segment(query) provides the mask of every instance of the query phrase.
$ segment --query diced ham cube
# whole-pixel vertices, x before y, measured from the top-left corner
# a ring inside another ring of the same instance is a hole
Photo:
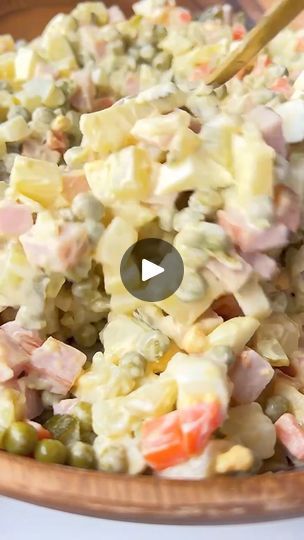
[[[289,230],[284,224],[280,223],[273,225],[266,229],[260,229],[247,223],[243,215],[235,210],[230,212],[219,210],[218,213],[218,222],[226,232],[234,244],[240,248],[245,253],[250,253],[260,251],[265,251],[277,248],[281,248],[288,244],[289,236]]]
[[[83,113],[88,112],[92,112],[95,95],[95,88],[91,76],[90,71],[86,69],[82,69],[73,73],[72,76],[78,87],[74,95],[72,96],[70,101],[72,106],[78,111]]]
[[[47,134],[46,143],[47,146],[50,150],[58,152],[62,154],[68,149],[69,145],[69,141],[68,136],[64,133],[60,131],[48,130]]]
[[[260,131],[266,143],[270,146],[279,154],[286,158],[287,156],[287,145],[283,133],[282,122],[281,118],[278,113],[269,108],[265,106],[257,106],[250,112],[248,116],[250,120],[256,124]]]
[[[29,362],[29,355],[10,337],[0,328],[0,383],[5,382],[9,380],[19,376],[26,368]]]
[[[250,403],[256,400],[273,377],[274,371],[269,362],[253,350],[247,349],[241,353],[232,366],[229,371],[229,377],[233,384],[233,390],[232,395],[236,402],[240,404]]]
[[[301,220],[301,204],[299,196],[291,189],[285,185],[281,184],[275,186],[274,198],[274,202],[276,215],[278,221],[286,226],[290,231],[295,232],[299,229]]]
[[[58,236],[51,238],[46,242],[41,238],[36,236],[33,230],[35,226],[27,233],[20,237],[20,241],[24,249],[27,258],[32,265],[43,268],[47,268],[50,271],[59,272],[63,273],[75,267],[88,250],[89,244],[86,228],[84,224],[80,223],[65,223],[60,230]]]
[[[73,398],[71,399],[66,399],[59,401],[60,402],[54,404],[53,407],[54,414],[62,414],[60,415],[67,414],[71,414],[76,404],[80,402],[78,398]]]
[[[43,410],[43,406],[41,396],[41,392],[35,389],[33,389],[28,386],[28,382],[29,382],[27,377],[24,377],[17,380],[17,385],[20,392],[24,395],[25,399],[25,417],[30,420],[34,419],[41,414]]]
[[[32,213],[29,207],[25,205],[12,202],[11,203],[5,202],[0,208],[0,235],[9,236],[18,236],[28,231],[32,227],[33,223]]]
[[[242,254],[242,256],[258,275],[264,279],[269,281],[275,276],[278,271],[278,267],[276,261],[267,255],[262,253],[245,253],[247,254]]]
[[[109,96],[106,96],[97,98],[93,99],[92,112],[96,112],[111,107],[114,103],[115,102],[114,98],[113,98]]]
[[[89,191],[89,186],[85,175],[82,170],[70,170],[72,171],[67,171],[63,173],[62,179],[63,183],[63,195],[70,204],[76,196],[80,193],[84,193]]]
[[[34,330],[29,330],[22,327],[15,321],[11,321],[1,325],[0,329],[16,343],[26,354],[30,355],[34,350],[42,345],[43,341],[40,337],[38,332]]]
[[[100,37],[99,28],[94,25],[87,24],[80,27],[78,31],[82,50],[86,51],[91,55],[97,60],[101,60],[106,55],[107,49],[107,41]]]
[[[49,161],[57,164],[60,158],[60,153],[56,151],[50,149],[45,143],[41,143],[40,141],[32,139],[27,139],[22,146],[22,155],[31,158]]]
[[[38,78],[55,79],[57,78],[58,74],[58,69],[52,64],[47,62],[41,61],[36,65],[35,70],[34,76]]]
[[[304,430],[299,424],[296,419],[294,415],[289,413],[285,413],[275,422],[275,426],[277,437],[279,440],[290,453],[294,457],[299,460],[304,460]]]
[[[126,95],[131,96],[137,95],[139,92],[140,86],[140,82],[139,75],[136,73],[129,73],[126,78],[125,80],[125,84],[124,89]]]
[[[51,337],[49,337],[40,348],[36,349],[32,354],[30,366],[30,375],[38,378],[39,382],[45,389],[58,394],[66,394],[71,388],[80,374],[82,367],[86,361],[86,355],[76,349]]]
[[[249,278],[252,273],[252,269],[249,264],[244,261],[243,259],[239,258],[238,260],[239,264],[238,268],[229,267],[229,266],[215,259],[211,259],[207,262],[206,267],[223,283],[225,288],[227,292],[236,292],[247,282]]]

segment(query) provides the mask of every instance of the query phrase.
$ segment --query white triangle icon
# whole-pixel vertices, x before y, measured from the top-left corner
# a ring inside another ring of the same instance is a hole
[[[157,265],[146,259],[142,259],[142,273],[141,271],[142,278],[141,276],[142,281],[146,281],[164,272],[165,270],[164,268],[158,265]]]

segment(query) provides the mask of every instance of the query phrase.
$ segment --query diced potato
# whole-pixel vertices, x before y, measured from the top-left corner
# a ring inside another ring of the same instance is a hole
[[[240,444],[250,449],[256,459],[268,459],[274,454],[274,450],[276,439],[276,435],[275,428],[271,421],[263,412],[261,406],[257,403],[244,404],[230,409],[228,418],[221,429],[228,439]]]
[[[261,135],[255,130],[251,132],[249,130],[243,135],[234,135],[232,141],[233,165],[236,182],[237,197],[240,204],[246,205],[251,202],[253,197],[263,195],[272,197],[273,193],[274,170],[273,170],[275,154],[274,150],[264,142]]]
[[[304,137],[304,102],[300,99],[296,99],[280,104],[277,108],[276,106],[276,111],[280,116],[282,120],[283,134],[285,139],[287,143],[297,143],[303,141]]]
[[[237,130],[237,124],[230,116],[223,114],[219,114],[203,125],[201,135],[212,157],[230,171],[233,172],[232,145],[232,138]]]
[[[1,136],[0,137],[0,158],[1,158],[6,155],[7,151],[5,142]]]
[[[190,121],[190,115],[184,111],[179,109],[166,115],[158,115],[138,120],[135,124],[131,131],[131,134],[138,139],[146,142],[150,144],[155,144],[163,150],[168,150],[169,148],[170,142],[178,130],[189,125]]]
[[[178,390],[177,408],[182,409],[189,406],[206,401],[214,400],[220,403],[223,411],[225,414],[230,398],[230,388],[227,376],[227,367],[224,362],[216,362],[208,357],[208,355],[189,355],[181,353],[177,353],[172,358],[162,376],[172,377],[176,382]]]
[[[258,328],[260,324],[258,320],[252,317],[236,317],[226,321],[209,334],[208,339],[209,343],[209,347],[212,347],[220,345],[231,347],[235,354],[240,354],[244,349],[249,340],[250,340]]]
[[[132,140],[130,132],[137,119],[145,116],[146,111],[146,107],[135,107],[132,100],[127,100],[122,103],[117,104],[107,109],[93,113],[82,115],[80,121],[80,129],[84,136],[84,144],[93,150],[98,153],[105,154],[116,151],[129,144]]]
[[[6,80],[9,81],[13,81],[15,76],[15,53],[13,52],[7,52],[5,53],[0,55],[0,79]]]
[[[111,206],[117,202],[132,199],[142,200],[148,195],[150,184],[150,162],[149,157],[145,150],[136,146],[131,146],[110,155],[106,160],[93,161],[85,164],[84,169],[90,188],[97,199],[107,206]]]
[[[73,17],[80,23],[84,25],[91,24],[92,20],[92,14],[96,17],[100,25],[107,23],[108,19],[108,14],[106,6],[103,2],[96,2],[88,1],[84,3],[80,3],[72,10],[71,15]]]
[[[120,217],[126,221],[130,224],[136,229],[137,229],[154,220],[156,216],[156,212],[152,209],[137,202],[129,200],[127,204],[123,202],[119,202],[112,206],[111,209],[114,216]]]
[[[138,235],[134,227],[129,225],[129,223],[120,217],[116,217],[111,222],[106,229],[97,247],[95,259],[100,263],[113,267],[120,267],[121,260],[126,250],[137,241]],[[115,250],[112,249],[115,244]]]
[[[224,292],[223,286],[220,281],[215,278],[210,272],[206,270],[203,275],[208,285],[208,287],[203,298],[199,300],[191,302],[184,302],[178,298],[176,294],[171,295],[170,298],[157,302],[155,304],[168,314],[172,316],[177,322],[187,326],[192,324],[210,307],[214,300],[221,296]]]
[[[11,242],[8,246],[5,253],[0,258],[0,305],[3,306],[17,307],[28,302],[29,295],[32,296],[32,282],[35,272],[28,262],[20,242]]]
[[[177,193],[182,191],[198,189],[206,187],[217,188],[222,188],[230,186],[233,182],[232,177],[229,172],[211,158],[202,146],[193,154],[178,162],[168,163],[161,165],[155,193],[157,195],[162,195],[172,193]]]
[[[17,52],[15,60],[15,77],[17,81],[26,81],[33,77],[38,61],[38,55],[34,50],[29,47],[20,47]]]
[[[276,377],[273,391],[274,395],[278,395],[283,397],[287,399],[289,407],[289,411],[295,416],[300,425],[304,426],[304,395],[294,386],[287,380],[282,377]]]
[[[77,69],[78,66],[72,49],[67,39],[63,36],[54,31],[46,32],[42,40],[42,45],[46,59],[57,67],[61,74],[63,75],[70,71],[70,70]]]
[[[50,207],[56,200],[62,190],[62,178],[60,170],[56,164],[49,162],[20,156],[16,156],[11,174],[11,187],[14,193],[17,198],[21,195],[33,200],[45,207]]]
[[[31,131],[28,125],[25,120],[22,116],[15,116],[0,125],[0,138],[6,142],[18,142],[23,140],[29,136]]]
[[[0,430],[8,428],[13,422],[19,420],[23,419],[24,415],[25,407],[25,400],[21,393],[16,390],[4,388],[0,390]]]
[[[24,91],[19,93],[18,96],[23,95],[28,96],[29,102],[33,104],[30,108],[30,110],[33,110],[33,106],[36,107],[40,106],[41,104],[46,106],[52,108],[60,107],[65,102],[65,98],[64,94],[55,84],[52,79],[43,79],[35,78],[27,82],[24,86]]]
[[[7,115],[8,111],[14,104],[14,96],[10,93],[9,92],[4,90],[0,90],[0,120],[2,121],[6,120]]]
[[[0,54],[2,55],[3,53],[10,52],[15,50],[15,43],[13,37],[9,34],[4,34],[0,36]]]
[[[235,297],[244,314],[255,318],[259,320],[264,319],[270,315],[272,311],[270,303],[263,289],[257,280],[253,279],[248,282],[240,289],[234,294]]]

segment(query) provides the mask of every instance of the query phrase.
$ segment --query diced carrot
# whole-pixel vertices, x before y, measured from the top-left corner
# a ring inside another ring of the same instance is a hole
[[[298,38],[296,45],[296,52],[304,52],[304,37],[299,37],[301,38]]]
[[[246,28],[241,24],[235,24],[232,31],[232,36],[233,40],[237,41],[243,39],[246,33]]]
[[[147,462],[153,469],[160,470],[177,464],[187,459],[187,454],[183,444],[183,438],[180,424],[178,411],[174,411],[158,418],[149,419],[144,422],[142,430],[142,452]]]
[[[190,456],[201,451],[207,443],[213,431],[220,425],[221,417],[221,412],[219,402],[211,402],[209,403],[201,403],[185,409],[181,409],[179,412],[180,423],[183,436],[183,443],[187,453]]]
[[[181,9],[179,14],[179,18],[182,23],[188,23],[192,20],[192,16],[190,12],[188,10],[182,9]]]
[[[38,439],[39,440],[47,439],[51,439],[54,437],[53,436],[50,431],[45,428],[40,424],[37,422],[29,420],[27,420],[27,423],[34,427],[37,433]]]
[[[276,421],[275,425],[277,436],[280,441],[290,453],[291,455],[300,460],[304,460],[304,429],[300,426],[295,417],[295,416],[289,413],[285,413]]]
[[[221,297],[213,303],[212,308],[215,312],[225,320],[244,315],[239,305],[235,299],[236,298],[232,295],[226,295]]]
[[[293,89],[287,77],[286,76],[278,78],[273,84],[272,84],[270,88],[276,93],[284,95],[286,98],[290,98],[292,94],[293,90]]]
[[[211,73],[211,69],[210,65],[206,62],[204,63],[198,64],[193,70],[191,76],[191,80],[193,81],[197,81],[203,79],[204,79],[205,76]]]
[[[142,452],[148,464],[154,469],[161,470],[185,461],[191,456],[201,451],[207,443],[213,431],[220,425],[221,419],[220,405],[216,402],[199,404],[163,415],[157,418],[146,420],[143,425],[142,432]]]

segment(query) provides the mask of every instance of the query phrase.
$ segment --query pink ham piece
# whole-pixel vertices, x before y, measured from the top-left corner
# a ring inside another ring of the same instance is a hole
[[[267,255],[260,253],[245,253],[241,255],[246,261],[253,269],[255,273],[259,275],[262,278],[268,281],[272,279],[276,275],[278,271],[278,267],[276,261]]]
[[[48,130],[46,140],[46,144],[49,149],[53,151],[60,152],[58,153],[62,154],[68,149],[69,145],[69,141],[68,136],[64,133],[60,131],[58,131]]]
[[[54,163],[58,163],[60,159],[60,153],[56,151],[50,149],[45,143],[41,143],[40,141],[32,139],[27,139],[22,146],[22,155],[31,158],[49,161]]]
[[[62,400],[57,403],[54,404],[53,407],[54,414],[62,414],[60,415],[67,414],[71,414],[74,408],[80,400],[77,398],[74,398],[70,399],[66,399]]]
[[[28,385],[28,378],[24,377],[16,381],[17,382],[17,386],[20,392],[24,395],[25,399],[25,417],[30,420],[35,418],[40,415],[43,411],[43,406],[41,396],[41,392],[35,389],[30,388]]]
[[[0,235],[9,236],[18,236],[22,234],[27,232],[33,225],[33,221],[32,214],[30,208],[25,205],[12,202],[10,203],[5,202],[0,208]]]
[[[276,112],[269,108],[265,106],[258,106],[252,109],[248,115],[249,120],[251,120],[257,126],[261,133],[263,137],[265,142],[274,149],[277,153],[281,155],[285,158],[287,157],[287,145],[283,134],[282,123],[281,117]]]
[[[81,223],[66,223],[60,227],[57,236],[48,239],[48,242],[35,235],[35,225],[25,234],[20,237],[20,241],[24,249],[27,258],[30,263],[35,266],[48,269],[50,271],[63,273],[75,267],[83,256],[89,251],[89,242],[85,224]]]
[[[294,415],[289,413],[285,413],[275,422],[275,426],[277,437],[279,440],[292,456],[299,460],[304,460],[304,430],[299,424],[296,419]]]
[[[269,249],[281,248],[288,244],[289,236],[289,229],[282,223],[276,224],[266,229],[260,229],[248,223],[242,213],[237,211],[235,209],[228,211],[218,210],[218,222],[226,232],[234,244],[240,248],[244,253],[248,253],[271,250]]]
[[[274,371],[269,362],[253,350],[246,348],[236,360],[229,371],[229,377],[233,384],[233,389],[232,396],[238,404],[243,404],[250,403],[256,400],[271,380],[274,374]]]
[[[89,192],[89,186],[85,175],[82,170],[70,170],[72,171],[67,171],[63,173],[62,179],[63,183],[63,195],[67,201],[67,202],[71,203],[77,194],[82,193]]]
[[[95,60],[101,60],[106,55],[107,49],[107,41],[100,37],[100,29],[94,25],[84,25],[79,28],[78,33],[80,40],[81,50],[85,51],[95,58]]]
[[[11,321],[1,325],[0,330],[2,331],[18,345],[26,354],[30,355],[34,350],[42,345],[43,341],[40,337],[39,333],[34,330],[29,330],[22,327],[15,321]]]
[[[284,224],[290,231],[295,232],[299,229],[301,220],[301,203],[300,199],[296,193],[291,189],[283,184],[275,185],[274,198],[275,211],[278,222]]]
[[[42,346],[34,351],[31,358],[30,369],[31,380],[37,379],[39,386],[52,392],[59,394],[66,394],[71,388],[80,374],[83,366],[86,361],[86,355],[76,349],[49,336]]]
[[[75,82],[77,86],[77,89],[70,101],[72,106],[78,111],[84,113],[88,112],[92,112],[95,95],[95,87],[92,81],[90,71],[86,69],[82,69],[73,73],[72,78]]]
[[[138,94],[140,89],[140,82],[139,75],[136,73],[129,73],[126,78],[124,88],[125,94],[129,96],[133,96]]]
[[[109,96],[105,96],[103,97],[96,98],[93,100],[92,111],[92,112],[96,112],[111,107],[115,102],[114,98],[113,98]]]
[[[31,420],[27,420],[26,423],[32,426],[36,430],[38,437],[39,440],[48,439],[52,439],[53,437],[53,435],[45,428],[39,423],[35,421]]]
[[[108,8],[108,12],[109,20],[110,23],[117,23],[122,22],[126,19],[124,14],[120,8],[118,6],[114,5]]]
[[[0,383],[8,381],[14,378],[19,376],[27,367],[29,362],[29,355],[9,336],[0,328]]]
[[[252,269],[249,264],[245,261],[239,257],[238,261],[239,263],[239,267],[235,268],[229,266],[215,259],[211,259],[207,262],[206,266],[224,285],[227,292],[235,292],[239,290],[248,280],[252,273]]]

